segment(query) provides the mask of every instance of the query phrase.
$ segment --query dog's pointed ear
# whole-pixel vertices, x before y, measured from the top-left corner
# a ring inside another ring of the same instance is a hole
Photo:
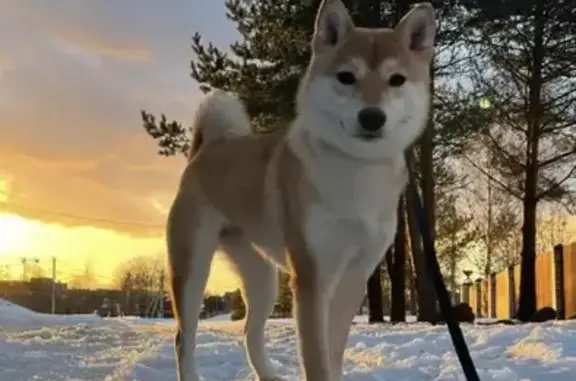
[[[326,46],[334,46],[340,43],[355,27],[351,17],[346,7],[341,0],[323,0],[320,5],[316,16],[314,36],[313,37],[313,46],[317,47]]]
[[[395,29],[400,35],[404,44],[412,51],[419,52],[428,53],[431,57],[434,50],[434,46],[436,31],[435,12],[432,3],[424,2],[414,4],[411,9],[399,22]]]

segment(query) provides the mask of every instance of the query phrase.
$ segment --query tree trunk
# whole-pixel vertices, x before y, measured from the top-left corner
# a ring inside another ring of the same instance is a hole
[[[356,0],[346,0],[345,4],[350,11],[353,19],[358,26],[369,28],[383,27],[382,23],[381,4],[381,0],[364,0],[360,1]]]
[[[457,264],[455,260],[451,260],[450,265],[450,275],[449,273],[450,279],[450,283],[452,298],[452,304],[456,304],[457,300],[456,299],[457,289],[456,276],[456,272]]]
[[[418,321],[423,321],[434,322],[436,318],[436,296],[434,288],[426,270],[425,259],[418,228],[416,224],[414,213],[414,207],[413,202],[409,196],[406,199],[409,234],[411,243],[412,258],[412,262],[414,266],[416,277],[418,298],[418,313],[417,317]],[[411,168],[411,157],[407,154],[409,168]]]
[[[420,157],[421,183],[422,197],[423,206],[428,216],[430,236],[431,236],[433,243],[435,239],[435,223],[436,225],[435,214],[434,175],[433,170],[433,129],[432,122],[430,120],[421,140]]]
[[[406,203],[409,233],[411,244],[413,264],[416,276],[418,298],[418,321],[434,322],[436,318],[436,296],[433,285],[426,271],[424,253],[421,245],[420,234],[414,216],[414,206],[408,197]],[[422,175],[420,185],[422,190],[423,206],[428,214],[429,228],[432,240],[435,240],[435,207],[433,162],[434,136],[432,108],[432,96],[430,102],[431,108],[427,125],[419,143],[420,147],[420,163]],[[411,2],[406,0],[395,0],[395,17],[397,22],[409,11]],[[414,149],[410,148],[406,156],[408,169],[414,171]],[[432,63],[430,67],[430,86],[431,94],[434,95],[434,68]]]
[[[429,66],[430,80],[429,90],[431,95],[430,100],[430,110],[427,125],[420,140],[420,160],[419,160],[421,175],[421,184],[423,206],[427,214],[429,225],[430,234],[433,244],[435,240],[436,230],[435,195],[434,160],[433,161],[434,145],[434,124],[433,120],[434,76],[434,60]]]
[[[401,197],[398,204],[397,217],[397,229],[395,239],[392,263],[388,266],[391,284],[391,309],[390,318],[391,322],[404,322],[406,319],[405,282],[406,243],[406,230],[405,211],[404,198]]]
[[[409,285],[409,297],[410,299],[409,304],[410,316],[417,316],[418,307],[417,304],[417,285],[414,268],[410,256],[407,256],[407,258],[409,269],[408,279]]]
[[[523,236],[522,243],[521,274],[520,279],[519,302],[517,314],[517,319],[525,322],[529,321],[536,311],[536,287],[535,276],[536,268],[535,263],[536,259],[535,248],[535,235],[536,231],[535,227],[536,219],[536,202],[525,196],[524,203],[524,221],[522,231]]]
[[[384,322],[383,305],[383,297],[381,279],[381,265],[378,265],[375,269],[373,273],[370,277],[367,284],[367,292],[369,312],[369,323],[373,323]]]
[[[543,37],[545,18],[543,11],[543,1],[538,1],[535,10],[535,37],[532,55],[533,69],[530,81],[529,100],[528,140],[526,147],[526,166],[525,189],[523,200],[524,213],[522,233],[522,250],[521,271],[519,304],[517,314],[517,318],[522,321],[528,321],[536,311],[536,284],[535,280],[536,242],[536,225],[537,191],[539,144],[540,120],[541,116],[540,105],[542,82],[542,67],[544,54]]]

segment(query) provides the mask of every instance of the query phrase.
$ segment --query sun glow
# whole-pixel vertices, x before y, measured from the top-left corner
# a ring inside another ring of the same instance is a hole
[[[32,226],[28,221],[20,217],[8,214],[0,214],[0,255],[12,255],[23,254],[31,249],[32,235]]]
[[[128,259],[141,255],[159,255],[164,257],[165,247],[164,237],[148,237],[132,236],[110,229],[93,226],[68,226],[59,224],[55,221],[50,223],[28,218],[3,210],[2,205],[10,205],[11,193],[11,182],[0,174],[0,267],[20,262],[21,258],[39,258],[43,270],[48,271],[52,257],[57,258],[58,276],[60,280],[66,281],[82,274],[87,260],[91,260],[93,272],[99,286],[108,286],[114,283],[115,269]],[[221,293],[238,287],[237,279],[231,274],[226,261],[216,260],[211,269],[210,280],[208,284],[208,290],[213,293]],[[151,206],[163,214],[167,213],[168,207],[156,199],[150,198]]]
[[[4,203],[8,203],[9,199],[8,195],[9,191],[9,182],[1,177],[0,178],[0,204]]]

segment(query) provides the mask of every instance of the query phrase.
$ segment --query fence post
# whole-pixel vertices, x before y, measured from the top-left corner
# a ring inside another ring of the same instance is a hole
[[[513,265],[508,267],[508,283],[509,287],[508,289],[509,299],[508,297],[509,303],[509,318],[513,318],[515,315],[516,306],[515,283],[514,267]]]
[[[496,281],[496,273],[491,273],[489,279],[489,316],[492,318],[496,318],[497,316],[496,310],[497,304]]]
[[[560,244],[554,247],[554,287],[555,291],[554,295],[555,299],[555,307],[557,311],[557,319],[566,319],[565,299],[564,278],[564,246]]]
[[[464,281],[464,283],[462,285],[461,301],[464,303],[470,304],[470,290],[472,283],[469,281]]]
[[[478,317],[482,317],[482,280],[483,279],[479,278],[476,281],[476,316]]]

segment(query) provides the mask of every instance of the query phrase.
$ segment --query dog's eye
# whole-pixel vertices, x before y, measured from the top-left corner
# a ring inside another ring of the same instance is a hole
[[[394,87],[398,87],[402,86],[405,82],[406,81],[406,77],[404,75],[398,74],[394,74],[389,78],[389,82],[390,86]]]
[[[336,74],[338,81],[345,85],[351,85],[355,83],[356,79],[355,75],[351,72],[345,71],[341,71],[343,72],[339,72]]]

